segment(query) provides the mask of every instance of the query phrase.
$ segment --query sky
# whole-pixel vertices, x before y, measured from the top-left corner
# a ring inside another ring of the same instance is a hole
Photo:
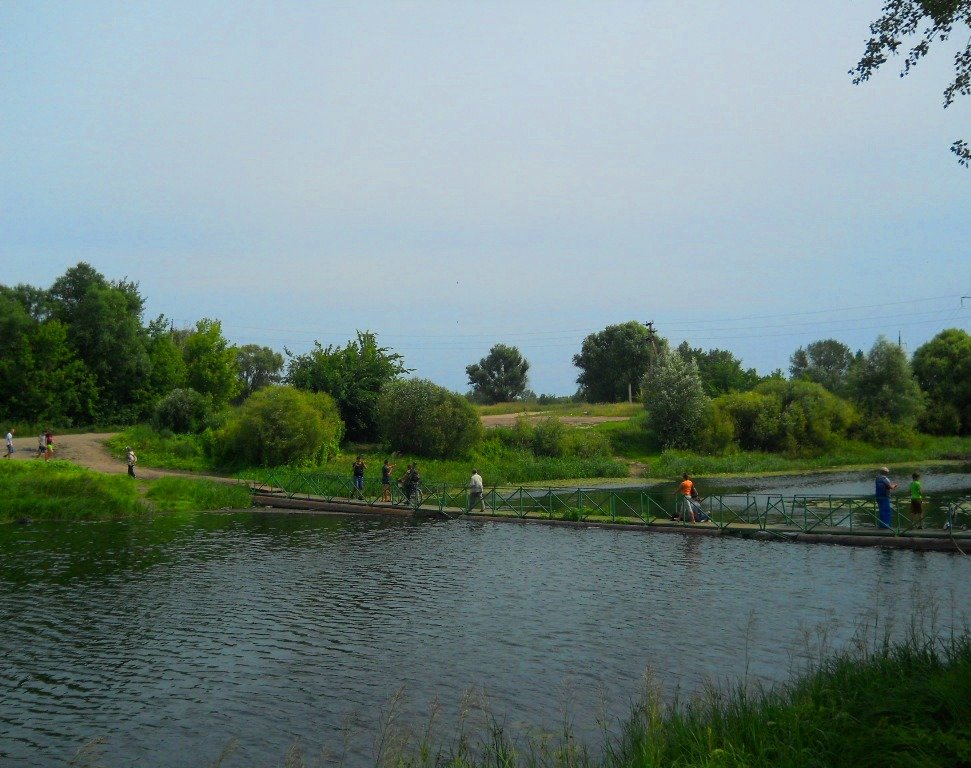
[[[855,87],[848,72],[860,57],[882,0],[559,2],[205,2],[10,2],[0,3],[0,284],[47,286],[81,260],[111,279],[133,279],[146,299],[146,321],[162,313],[180,327],[218,318],[229,340],[305,353],[315,342],[342,346],[360,330],[371,330],[419,376],[460,392],[469,390],[465,370],[498,343],[516,346],[530,363],[530,388],[540,394],[573,394],[578,371],[571,363],[585,336],[630,320],[649,322],[674,345],[727,349],[761,373],[787,368],[794,349],[827,337],[866,351],[881,334],[913,350],[946,327],[971,328],[971,175],[948,150],[955,138],[971,138],[971,98],[941,109],[957,42],[937,47],[906,79],[893,59],[868,83]]]

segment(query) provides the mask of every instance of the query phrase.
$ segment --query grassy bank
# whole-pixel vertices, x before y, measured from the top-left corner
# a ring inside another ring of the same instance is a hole
[[[19,520],[56,521],[132,518],[153,511],[163,512],[248,507],[251,503],[248,490],[244,487],[187,478],[162,478],[152,481],[134,481],[125,475],[109,475],[88,470],[65,461],[39,462],[17,462],[5,461],[0,464],[0,524]]]
[[[134,446],[140,465],[158,468],[200,472],[211,471],[213,467],[205,455],[202,437],[198,435],[180,435],[165,431],[160,432],[148,425],[137,425],[128,428],[109,439],[106,444],[109,449],[119,460],[123,461],[127,446]]]
[[[783,686],[771,689],[740,686],[733,689],[712,689],[689,703],[662,704],[657,693],[645,694],[624,723],[604,723],[605,743],[594,751],[575,741],[568,725],[559,733],[518,732],[487,711],[464,715],[453,736],[442,740],[440,724],[433,722],[415,731],[397,725],[392,714],[377,745],[373,764],[398,768],[639,768],[854,768],[869,766],[884,768],[971,768],[971,639],[966,635],[948,640],[914,638],[902,644],[884,644],[878,651],[846,651],[820,664]],[[293,747],[285,760],[285,766],[311,766]]]

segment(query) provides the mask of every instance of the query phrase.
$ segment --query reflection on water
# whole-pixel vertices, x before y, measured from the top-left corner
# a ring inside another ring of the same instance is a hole
[[[350,728],[349,764],[372,764],[375,730],[395,692],[405,687],[404,720],[423,723],[437,700],[448,722],[454,722],[466,691],[480,690],[501,720],[556,729],[568,703],[579,735],[599,744],[598,714],[625,714],[648,668],[667,692],[696,690],[707,680],[781,680],[801,664],[809,639],[846,643],[860,621],[876,619],[903,630],[915,612],[936,603],[941,628],[960,625],[971,602],[971,564],[960,556],[620,531],[466,521],[427,523],[318,516],[241,513],[159,518],[151,522],[41,525],[0,529],[0,696],[0,764],[43,766],[65,762],[84,740],[104,735],[102,765],[164,764],[174,766],[208,764],[232,738],[240,747],[224,766],[276,763],[292,741],[339,754]]]

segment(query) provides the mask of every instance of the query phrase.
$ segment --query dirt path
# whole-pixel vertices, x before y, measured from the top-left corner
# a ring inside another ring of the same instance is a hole
[[[534,411],[507,414],[487,415],[481,417],[482,425],[487,428],[498,426],[513,426],[519,417],[525,417],[531,422],[541,421],[548,417],[548,412]],[[573,426],[588,426],[607,422],[628,421],[630,417],[626,416],[584,416],[561,416],[555,417],[562,423]]]
[[[127,474],[127,466],[125,461],[112,455],[104,444],[115,433],[85,433],[83,434],[55,435],[55,458],[71,461],[81,466],[100,472],[112,474]],[[14,460],[44,460],[36,458],[36,438],[29,441],[25,438],[17,438],[15,442]],[[144,468],[140,466],[136,470],[139,478],[152,479],[164,476],[190,474],[171,470]]]

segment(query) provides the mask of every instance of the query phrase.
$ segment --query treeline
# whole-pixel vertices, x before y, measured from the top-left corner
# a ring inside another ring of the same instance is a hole
[[[528,364],[517,348],[497,343],[485,358],[465,367],[471,390],[464,398],[427,380],[410,380],[402,355],[379,344],[375,334],[364,330],[343,346],[315,344],[307,354],[280,353],[253,343],[235,347],[224,338],[219,320],[201,319],[190,329],[176,329],[163,315],[144,323],[144,301],[135,282],[107,279],[88,264],[78,263],[46,289],[26,285],[0,286],[0,418],[11,424],[69,426],[151,423],[157,430],[204,436],[207,453],[216,466],[322,462],[344,442],[382,442],[393,450],[431,457],[463,456],[481,441],[481,427],[472,403],[535,399],[528,387]],[[659,447],[723,452],[735,449],[795,452],[817,450],[849,436],[883,444],[905,444],[918,430],[948,436],[971,434],[971,336],[959,329],[944,330],[908,358],[901,348],[880,337],[866,354],[829,338],[794,351],[789,372],[762,377],[726,350],[698,350],[685,343],[675,349],[651,327],[632,321],[587,336],[573,360],[579,371],[576,399],[588,402],[617,402],[637,397],[646,405],[648,429]],[[495,433],[496,443],[538,456],[579,458],[610,452],[604,441],[567,435],[552,422],[528,431]]]

